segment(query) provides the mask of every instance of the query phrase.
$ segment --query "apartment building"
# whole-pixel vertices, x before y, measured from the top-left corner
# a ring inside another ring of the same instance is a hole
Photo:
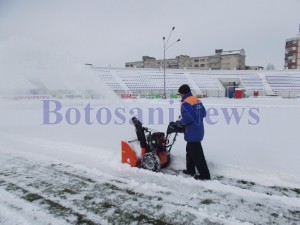
[[[244,49],[234,50],[228,50],[224,51],[223,49],[216,49],[214,55],[207,56],[191,57],[187,55],[180,55],[170,59],[165,59],[165,68],[182,69],[186,69],[207,70],[246,70],[245,61],[245,57],[246,57]],[[164,60],[162,59],[157,60],[156,58],[147,56],[143,56],[142,61],[130,62],[125,62],[125,67],[140,68],[164,68]]]
[[[300,33],[295,37],[293,38],[286,39],[285,46],[285,63],[284,65],[285,69],[300,69]],[[299,32],[300,32],[300,28],[299,27]]]

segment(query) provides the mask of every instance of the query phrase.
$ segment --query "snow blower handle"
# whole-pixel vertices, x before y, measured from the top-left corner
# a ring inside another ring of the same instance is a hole
[[[142,124],[137,117],[132,117],[132,121],[136,129],[139,129],[144,131],[148,131],[148,128],[147,127],[143,127]]]
[[[177,122],[170,122],[167,129],[167,135],[174,133],[183,133],[185,129],[185,127],[179,123],[181,122],[179,121],[175,121]]]
[[[183,133],[185,129],[183,125],[181,125],[179,120],[175,121],[177,122],[170,122],[167,129],[166,136],[167,134],[166,139],[168,140],[167,151],[170,152],[176,140],[176,138],[178,134],[179,133]],[[169,140],[171,136],[171,134],[175,134],[171,142],[170,140]]]
[[[142,126],[142,124],[136,117],[132,117],[132,121],[135,127],[136,133],[138,140],[140,143],[140,147],[143,148],[145,148],[148,152],[148,146],[145,134],[145,132],[148,132],[148,128]]]

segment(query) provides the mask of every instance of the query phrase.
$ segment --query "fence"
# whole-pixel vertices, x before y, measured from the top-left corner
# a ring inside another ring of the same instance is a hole
[[[264,90],[246,90],[242,93],[244,98],[251,97],[272,97],[293,98],[300,98],[300,90],[284,90],[276,91],[271,93]],[[229,92],[225,90],[217,90],[213,89],[211,90],[202,90],[201,92],[197,92],[194,90],[192,90],[192,93],[196,95],[197,97],[202,98],[209,97],[222,98],[226,97],[231,98],[235,98],[235,92],[233,89],[233,93]],[[162,98],[163,94],[163,90],[158,90],[156,91],[148,91],[150,92],[142,91],[130,92],[130,95],[126,95],[130,98],[137,98],[155,99]],[[167,92],[166,90],[167,98],[174,99],[180,98],[181,97],[177,94],[177,90],[168,90]],[[127,94],[129,94],[129,92],[127,92],[119,93],[121,92],[117,93],[119,96],[123,96]]]

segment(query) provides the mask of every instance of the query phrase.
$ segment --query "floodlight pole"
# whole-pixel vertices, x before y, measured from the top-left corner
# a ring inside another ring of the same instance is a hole
[[[166,76],[165,69],[166,71],[165,60],[165,54],[166,50],[176,43],[180,41],[180,39],[179,39],[171,44],[172,45],[167,46],[169,39],[172,33],[175,28],[176,27],[173,27],[169,35],[167,40],[166,41],[164,36],[163,39],[163,46],[164,52],[163,67],[164,82],[163,93],[163,99],[166,99],[167,98],[166,93]]]
[[[164,83],[163,88],[163,99],[166,99],[166,84],[165,69],[165,37],[163,37],[164,45],[164,54],[163,69],[163,74],[164,82],[163,85]]]

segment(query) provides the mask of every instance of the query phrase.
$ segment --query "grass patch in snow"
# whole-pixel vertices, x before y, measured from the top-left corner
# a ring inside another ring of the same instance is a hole
[[[300,195],[300,189],[299,188],[295,188],[291,190],[298,194]]]
[[[239,181],[237,182],[245,185],[253,186],[256,184],[253,182],[242,180],[237,180]]]
[[[208,204],[213,204],[213,200],[211,199],[205,199],[201,201],[201,204],[210,205]]]

